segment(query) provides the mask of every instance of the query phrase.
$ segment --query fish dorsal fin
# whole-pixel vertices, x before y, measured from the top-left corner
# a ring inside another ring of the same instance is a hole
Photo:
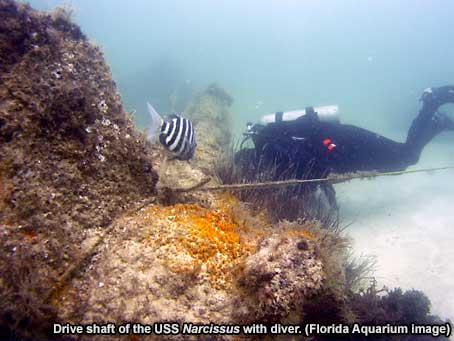
[[[176,119],[180,118],[182,116],[178,116],[177,114],[171,114],[167,116],[169,120]]]
[[[163,123],[163,119],[153,107],[150,103],[147,103],[148,111],[150,117],[150,121],[147,128],[147,140],[153,143],[157,142],[160,132],[161,127]]]

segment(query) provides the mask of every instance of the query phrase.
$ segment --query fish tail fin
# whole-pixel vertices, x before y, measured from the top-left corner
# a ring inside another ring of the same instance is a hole
[[[146,132],[147,136],[147,140],[153,143],[157,142],[160,132],[161,127],[163,123],[163,119],[153,107],[150,103],[147,103],[148,111],[150,117],[150,121],[147,128]]]

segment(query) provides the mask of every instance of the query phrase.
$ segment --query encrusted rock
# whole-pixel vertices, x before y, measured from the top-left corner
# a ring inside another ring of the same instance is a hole
[[[48,302],[43,302],[46,292],[56,280],[83,253],[82,242],[94,229],[107,226],[123,211],[141,200],[152,198],[155,194],[157,175],[151,164],[155,151],[147,144],[143,135],[135,130],[132,121],[121,105],[120,97],[100,49],[88,42],[77,25],[70,22],[64,11],[59,10],[52,15],[32,10],[28,5],[18,4],[10,0],[0,0],[0,224],[0,270],[0,295],[2,299],[0,318],[7,317],[7,322],[0,321],[1,326],[35,326],[35,339],[40,328],[46,328],[43,320],[51,321]],[[34,328],[22,328],[24,332]]]
[[[290,311],[300,307],[304,299],[313,295],[322,287],[324,276],[322,261],[316,257],[316,243],[303,235],[293,235],[285,233],[275,233],[262,239],[259,243],[256,252],[246,259],[244,273],[241,282],[250,292],[256,298],[257,304],[256,318],[269,321],[278,320],[287,315]]]

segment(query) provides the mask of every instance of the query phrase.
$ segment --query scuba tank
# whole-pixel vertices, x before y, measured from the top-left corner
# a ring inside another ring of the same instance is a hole
[[[305,109],[282,112],[278,112],[263,116],[258,124],[254,124],[251,122],[247,122],[247,130],[243,134],[244,138],[240,145],[240,149],[242,149],[245,142],[252,138],[255,146],[258,139],[262,137],[261,131],[269,124],[272,123],[287,121],[293,121],[303,117],[306,115],[310,116],[314,116],[321,122],[340,124],[340,120],[339,109],[337,105],[327,105],[329,106],[307,107]]]
[[[261,118],[261,123],[265,125],[271,123],[282,121],[290,121],[295,120],[305,115],[310,112],[315,112],[315,113],[320,121],[323,122],[340,123],[340,119],[339,110],[337,105],[327,105],[329,106],[310,107],[300,110],[289,111],[283,112],[277,112],[272,114],[266,115]]]

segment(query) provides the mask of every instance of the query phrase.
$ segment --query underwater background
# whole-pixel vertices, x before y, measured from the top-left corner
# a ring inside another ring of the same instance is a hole
[[[454,84],[454,54],[452,18],[454,2],[441,0],[425,1],[312,1],[272,0],[259,1],[159,0],[145,1],[81,0],[70,2],[75,21],[89,38],[103,49],[127,111],[135,111],[136,125],[142,130],[147,124],[146,101],[151,102],[159,112],[181,111],[193,94],[215,81],[233,97],[233,130],[239,138],[247,121],[256,121],[264,114],[302,108],[309,105],[339,104],[342,122],[354,124],[401,141],[405,139],[408,128],[419,108],[419,96],[426,87]],[[431,299],[436,314],[454,319],[454,250],[454,213],[451,208],[454,192],[453,172],[425,173],[364,181],[354,181],[336,186],[343,223],[352,223],[348,230],[355,241],[357,254],[371,254],[377,256],[377,279],[384,285],[422,289]],[[453,165],[454,133],[443,133],[428,145],[415,168]],[[69,2],[53,0],[34,0],[28,2],[35,8],[47,10]]]

